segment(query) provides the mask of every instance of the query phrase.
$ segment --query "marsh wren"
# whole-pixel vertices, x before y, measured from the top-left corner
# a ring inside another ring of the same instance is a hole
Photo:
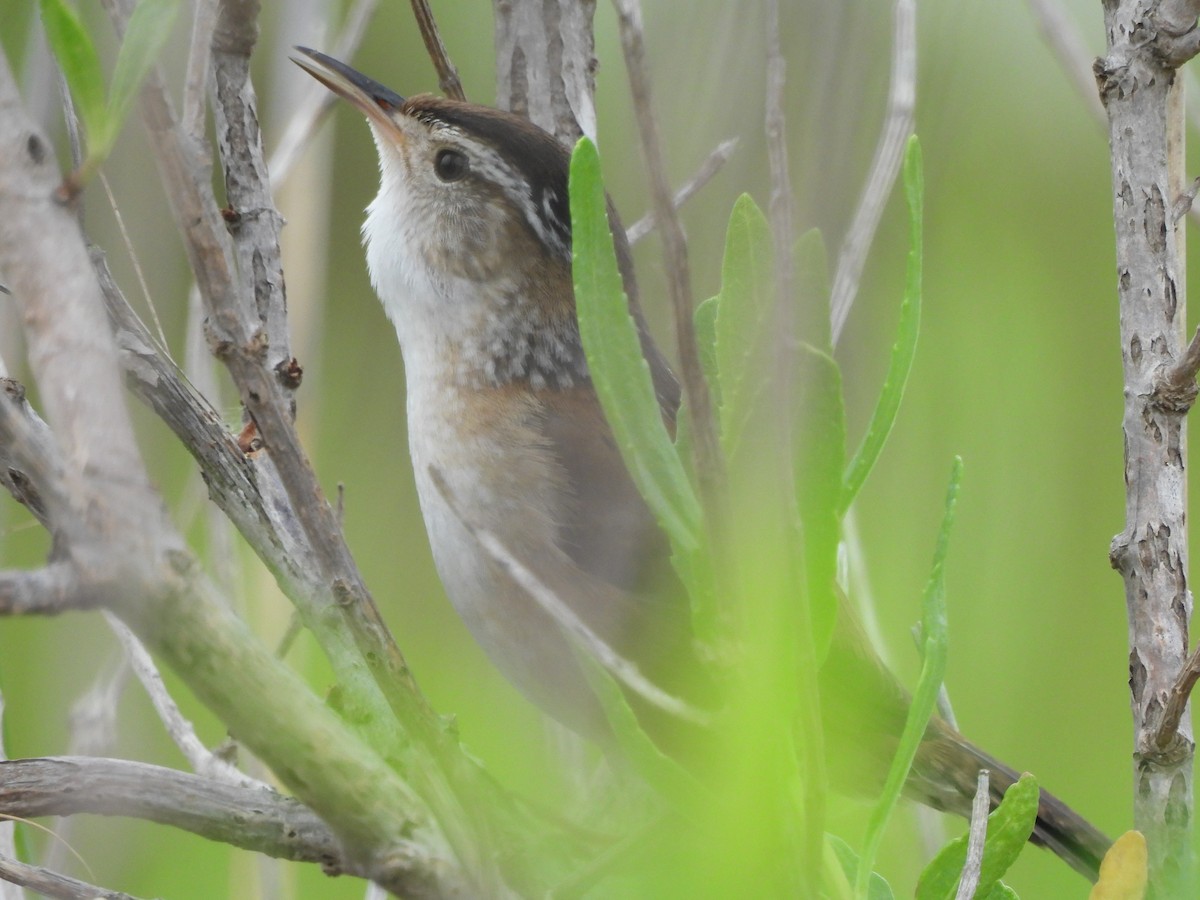
[[[342,63],[300,47],[295,62],[365,114],[379,152],[382,185],[363,226],[371,281],[398,333],[406,372],[409,440],[420,504],[439,576],[465,624],[501,672],[534,703],[582,735],[610,745],[608,725],[563,631],[482,547],[449,505],[447,493],[457,499],[477,526],[502,536],[514,555],[603,639],[665,688],[696,689],[682,674],[695,667],[687,599],[672,579],[668,546],[625,468],[590,381],[575,314],[572,276],[567,147],[520,117],[484,107],[425,95],[404,98]],[[880,781],[905,719],[907,696],[873,653],[843,603],[833,648],[820,679],[834,775],[851,784]],[[991,770],[993,790],[999,794],[1017,777],[937,718],[930,724],[908,783],[909,794],[934,807],[967,814],[980,768]],[[1045,791],[1034,836],[1092,879],[1109,841]],[[680,397],[676,381],[639,317],[633,271],[621,228],[613,227],[619,262],[664,418],[672,423]]]

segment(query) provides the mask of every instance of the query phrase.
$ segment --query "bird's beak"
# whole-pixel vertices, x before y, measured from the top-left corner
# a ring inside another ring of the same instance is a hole
[[[320,52],[304,47],[296,46],[297,55],[289,57],[298,65],[336,94],[349,101],[358,108],[372,121],[392,133],[398,133],[398,128],[392,114],[400,109],[405,102],[405,98],[347,65]]]

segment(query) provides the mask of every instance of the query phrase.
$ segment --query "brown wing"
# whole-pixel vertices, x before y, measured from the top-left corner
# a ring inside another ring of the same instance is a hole
[[[644,674],[666,689],[692,694],[695,664],[688,599],[671,566],[669,544],[629,476],[594,392],[588,385],[544,394],[542,431],[568,488],[568,499],[558,511],[558,546],[584,574],[619,589],[605,600],[607,608],[576,609],[577,613],[619,653],[637,663]]]

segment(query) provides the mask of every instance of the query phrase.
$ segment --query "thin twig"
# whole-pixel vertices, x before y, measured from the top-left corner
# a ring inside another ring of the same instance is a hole
[[[990,801],[989,796],[989,773],[987,769],[981,769],[978,774],[977,787],[972,804],[966,859],[956,894],[954,900],[973,900],[981,877]]]
[[[1191,653],[1179,672],[1175,683],[1171,690],[1160,721],[1156,730],[1154,740],[1159,749],[1166,750],[1177,739],[1180,722],[1187,709],[1189,698],[1196,683],[1200,678],[1200,646]]]
[[[113,191],[106,176],[101,171],[98,176],[104,190],[137,281],[156,331],[160,350],[169,357],[170,356],[169,345],[139,259]]]
[[[681,186],[672,199],[673,209],[678,210],[710,181],[721,169],[732,155],[740,139],[735,137],[722,142],[710,153],[690,179]],[[650,211],[626,229],[626,236],[631,246],[643,239],[652,231],[656,223],[654,211]]]
[[[673,312],[684,393],[694,426],[695,470],[710,529],[723,521],[723,468],[711,398],[700,361],[693,317],[694,310],[686,241],[681,224],[673,206],[663,158],[646,65],[640,0],[613,0],[617,13],[621,40],[651,193],[654,212],[661,238],[669,293]]]
[[[1200,176],[1196,176],[1185,191],[1176,198],[1172,211],[1172,225],[1176,224],[1182,218],[1190,212],[1193,206],[1197,194],[1200,193]]]
[[[1200,371],[1200,327],[1198,327],[1181,358],[1172,365],[1164,367],[1155,378],[1153,395],[1156,405],[1175,412],[1185,411],[1190,408],[1197,396],[1198,388],[1196,381],[1197,375]]]
[[[6,856],[0,856],[0,879],[30,889],[44,896],[61,900],[137,900],[132,895],[95,886],[83,881],[37,866],[26,864]]]
[[[64,562],[53,562],[38,570],[0,570],[0,616],[21,615],[58,615],[67,611],[94,607],[95,599],[79,592],[80,586],[70,565]]]
[[[271,857],[301,862],[319,862],[334,871],[362,875],[365,863],[347,858],[330,829],[309,807],[272,789],[241,786],[151,764],[119,759],[79,756],[65,756],[0,762],[0,808],[12,815],[27,818],[89,814],[133,818],[181,829],[204,838],[261,853]]]
[[[159,718],[169,735],[191,767],[198,775],[243,787],[270,790],[269,785],[242,773],[223,759],[215,755],[200,741],[191,722],[186,719],[168,691],[162,677],[146,649],[133,632],[111,613],[104,611],[105,620],[121,644],[131,668],[146,692]]]
[[[883,130],[876,148],[870,172],[853,219],[842,245],[831,294],[831,323],[833,344],[837,344],[857,293],[863,269],[884,208],[900,170],[905,144],[913,129],[916,92],[917,49],[916,40],[916,0],[895,0],[894,16],[892,69]]]
[[[447,484],[439,469],[431,465],[429,473],[436,487],[462,525],[466,528],[490,557],[569,635],[578,641],[586,651],[613,677],[650,704],[681,719],[703,725],[709,724],[711,718],[707,713],[664,691],[642,674],[635,663],[624,658],[600,637],[491,531],[483,527],[466,512]]]
[[[305,92],[268,162],[272,190],[278,190],[308,146],[312,136],[333,107],[337,96],[320,85],[314,83],[306,85]],[[379,0],[358,0],[347,15],[342,31],[333,45],[332,56],[342,60],[352,57],[363,39],[366,29],[378,5]]]
[[[439,75],[439,86],[448,97],[465,102],[466,97],[456,68],[450,59],[446,48],[427,0],[411,0],[412,9],[428,53]]]

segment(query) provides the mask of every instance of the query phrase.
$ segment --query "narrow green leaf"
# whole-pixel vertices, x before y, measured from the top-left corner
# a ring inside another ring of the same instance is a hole
[[[830,310],[831,290],[828,269],[828,258],[822,232],[814,227],[801,235],[794,247],[795,276],[797,296],[797,339],[832,355],[831,318]]]
[[[717,320],[719,297],[711,297],[699,304],[693,316],[695,325],[696,337],[701,364],[714,403],[719,409],[721,402],[719,368],[716,345],[717,341]]]
[[[857,854],[844,840],[832,834],[826,833],[826,844],[831,848],[847,879],[852,883],[856,880],[860,862]],[[867,900],[894,900],[894,894],[887,881],[877,873],[871,873],[867,896]]]
[[[720,388],[716,355],[716,331],[717,297],[712,297],[699,304],[694,314],[697,342],[701,365],[712,398],[718,409],[720,405]],[[676,416],[675,441],[676,452],[686,471],[692,476],[693,446],[693,426],[690,408],[685,397]]]
[[[797,505],[803,525],[803,558],[814,649],[818,664],[824,659],[832,638],[838,600],[835,590],[838,548],[841,534],[841,497],[845,460],[846,428],[840,369],[830,353],[829,332],[829,284],[826,253],[821,233],[814,229],[801,236],[795,247],[797,303],[801,311],[798,355],[795,362],[793,396],[796,404],[792,440],[795,451],[793,466]],[[804,341],[807,333],[825,342],[814,346]]]
[[[856,885],[856,896],[866,897],[867,875],[872,866],[888,820],[901,792],[934,709],[946,668],[948,640],[944,590],[945,563],[962,474],[962,459],[955,457],[945,503],[945,510],[936,545],[931,573],[922,600],[922,668],[901,737],[881,794],[871,815],[863,844],[862,865]]]
[[[74,100],[76,111],[87,135],[89,155],[93,144],[107,128],[104,94],[105,80],[97,51],[76,11],[63,0],[40,0],[41,16],[47,40]]]
[[[159,54],[169,34],[179,7],[179,0],[139,0],[129,19],[124,38],[117,57],[108,99],[108,116],[111,127],[111,141],[115,138],[126,118],[142,81]]]
[[[845,426],[840,369],[833,358],[807,345],[801,345],[796,368],[798,404],[794,435],[796,498],[803,527],[805,584],[809,599],[814,648],[818,663],[824,659],[832,637],[838,601],[835,591],[840,525],[839,504],[845,455]]]
[[[923,235],[923,205],[924,187],[920,146],[915,134],[909,140],[904,161],[903,174],[910,215],[910,241],[904,298],[902,303],[897,338],[893,346],[887,375],[873,414],[861,444],[847,468],[841,507],[843,511],[850,506],[876,462],[894,424],[916,352],[919,331],[922,287]]]
[[[775,290],[771,232],[766,217],[747,193],[736,200],[728,225],[721,277],[721,290],[717,300],[715,318],[715,353],[719,388],[722,443],[728,457],[734,456],[745,428],[769,386],[769,348],[774,337],[768,323],[774,306]]]
[[[975,896],[991,899],[1001,878],[1026,846],[1036,820],[1040,790],[1034,777],[1026,773],[1006,791],[1002,801],[989,817],[980,877]],[[946,844],[919,877],[916,893],[917,900],[954,900],[966,859],[968,836],[964,835]]]
[[[636,324],[628,310],[609,227],[605,196],[595,144],[581,137],[572,156],[569,183],[573,238],[573,273],[578,321],[593,383],[626,465],[640,491],[675,546],[691,550],[700,545],[701,508],[664,424],[647,363],[643,357]]]

